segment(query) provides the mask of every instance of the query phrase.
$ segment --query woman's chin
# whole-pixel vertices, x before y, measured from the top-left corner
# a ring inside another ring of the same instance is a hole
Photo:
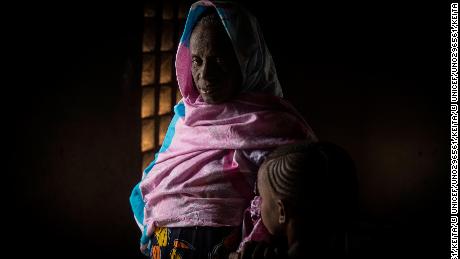
[[[226,99],[219,98],[215,96],[212,95],[202,94],[202,97],[205,103],[206,102],[208,104],[220,104],[226,101],[224,100]]]

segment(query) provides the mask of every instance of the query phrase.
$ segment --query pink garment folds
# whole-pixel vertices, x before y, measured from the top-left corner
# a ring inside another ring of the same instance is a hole
[[[258,168],[269,151],[281,145],[315,138],[312,130],[292,106],[282,99],[282,93],[272,58],[266,46],[259,27],[253,16],[239,6],[223,2],[200,1],[191,6],[176,57],[176,74],[183,99],[175,106],[175,115],[170,125],[161,149],[150,166],[145,169],[142,180],[134,189],[130,199],[136,220],[143,232],[140,246],[146,246],[149,238],[156,226],[174,227],[197,226],[238,226],[242,224],[243,212],[250,206],[250,202],[254,195],[253,190]],[[243,90],[235,99],[221,104],[208,104],[203,101],[195,87],[192,79],[189,40],[192,29],[200,15],[207,7],[216,9],[231,40],[240,65],[243,77]]]

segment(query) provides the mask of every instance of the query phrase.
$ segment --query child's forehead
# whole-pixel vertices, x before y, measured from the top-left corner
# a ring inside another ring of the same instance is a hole
[[[259,168],[257,176],[257,182],[266,182],[267,180],[268,168],[267,163],[263,163]]]
[[[262,163],[258,170],[258,178],[264,173],[266,173],[267,167],[266,162]]]

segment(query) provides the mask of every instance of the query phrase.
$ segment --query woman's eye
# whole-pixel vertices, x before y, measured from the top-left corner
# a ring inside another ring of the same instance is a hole
[[[198,58],[192,58],[192,65],[197,65],[201,64],[201,60]]]

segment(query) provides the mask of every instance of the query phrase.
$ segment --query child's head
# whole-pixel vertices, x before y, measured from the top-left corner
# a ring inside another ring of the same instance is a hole
[[[309,144],[303,143],[284,146],[277,149],[270,154],[259,169],[257,186],[262,199],[261,212],[263,222],[271,234],[280,236],[285,235],[293,227],[304,230],[309,234],[317,235],[321,233],[327,235],[335,231],[343,230],[357,204],[357,182],[353,162],[346,152],[338,146],[331,143],[318,142]]]

